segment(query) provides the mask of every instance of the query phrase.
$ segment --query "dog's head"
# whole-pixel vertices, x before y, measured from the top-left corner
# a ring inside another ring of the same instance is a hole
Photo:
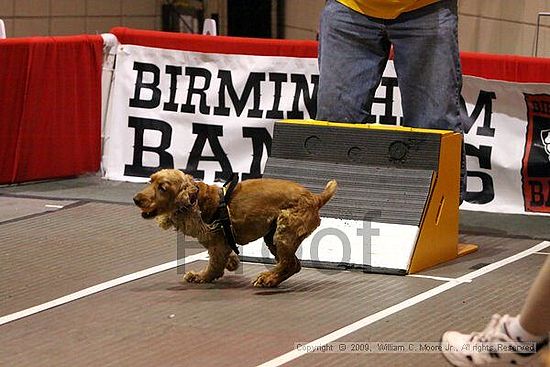
[[[154,218],[158,215],[169,213],[178,210],[186,210],[195,206],[197,202],[198,192],[198,188],[192,176],[186,174],[176,169],[163,169],[150,176],[150,181],[146,187],[134,196],[133,201],[142,211],[142,217],[146,219]]]

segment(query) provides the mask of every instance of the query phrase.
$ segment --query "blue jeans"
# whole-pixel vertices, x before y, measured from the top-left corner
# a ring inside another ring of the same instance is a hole
[[[417,10],[405,13],[392,20],[369,17],[350,9],[334,0],[328,0],[321,16],[319,47],[319,67],[320,73],[316,120],[363,123],[370,116],[373,99],[389,57],[391,44],[394,50],[394,65],[401,94],[404,126],[449,130],[463,133],[463,126],[460,117],[460,96],[462,85],[462,76],[458,44],[458,29],[457,0],[442,0]],[[461,162],[461,202],[466,192],[466,161],[463,147]]]
[[[328,0],[321,17],[320,27],[319,60],[320,77],[317,101],[317,119],[339,122],[363,122],[370,113],[375,91],[379,84],[389,56],[391,44],[394,49],[394,64],[401,93],[404,122],[405,126],[451,130],[459,132],[463,131],[459,113],[459,102],[462,80],[458,45],[457,22],[457,0],[443,0],[414,11],[404,13],[394,20],[387,20],[369,17],[354,11],[334,0]]]

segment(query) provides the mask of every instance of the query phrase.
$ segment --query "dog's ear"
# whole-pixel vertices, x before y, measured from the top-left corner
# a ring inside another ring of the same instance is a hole
[[[193,184],[183,184],[176,196],[175,201],[177,208],[180,209],[190,208],[196,204],[198,197],[198,187]]]

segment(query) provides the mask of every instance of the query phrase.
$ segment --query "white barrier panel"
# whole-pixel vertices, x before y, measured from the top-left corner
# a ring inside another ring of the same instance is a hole
[[[297,252],[296,256],[307,266],[316,266],[321,263],[324,267],[337,267],[356,268],[368,270],[372,267],[378,270],[387,269],[397,273],[404,273],[408,271],[420,228],[416,226],[340,219],[334,218],[321,218],[321,224],[310,236],[303,241]],[[274,260],[274,256],[269,251],[262,238],[244,246],[239,247],[244,260],[263,261],[267,259]]]
[[[467,122],[466,148],[468,172],[468,197],[460,209],[507,213],[550,213],[550,150],[544,140],[550,133],[550,85],[544,84],[510,83],[465,76],[462,94],[467,103],[469,118]]]
[[[118,49],[112,98],[106,129],[106,142],[103,162],[107,179],[146,182],[149,175],[161,166],[172,165],[210,183],[236,172],[243,177],[260,175],[266,161],[275,119],[287,117],[308,118],[315,107],[311,98],[318,79],[313,70],[303,67],[304,59],[299,58],[225,55],[168,50],[121,44]]]

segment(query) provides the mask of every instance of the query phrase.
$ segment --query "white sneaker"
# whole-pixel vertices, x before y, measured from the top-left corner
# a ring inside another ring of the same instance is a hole
[[[507,332],[505,323],[510,319],[509,315],[502,316],[495,314],[485,329],[481,332],[476,332],[469,334],[464,334],[454,331],[449,331],[443,334],[442,339],[442,346],[443,354],[451,364],[458,367],[467,366],[480,366],[492,364],[492,365],[513,366],[517,365],[524,366],[534,360],[538,351],[542,349],[547,340],[543,343],[536,344],[514,340]]]

